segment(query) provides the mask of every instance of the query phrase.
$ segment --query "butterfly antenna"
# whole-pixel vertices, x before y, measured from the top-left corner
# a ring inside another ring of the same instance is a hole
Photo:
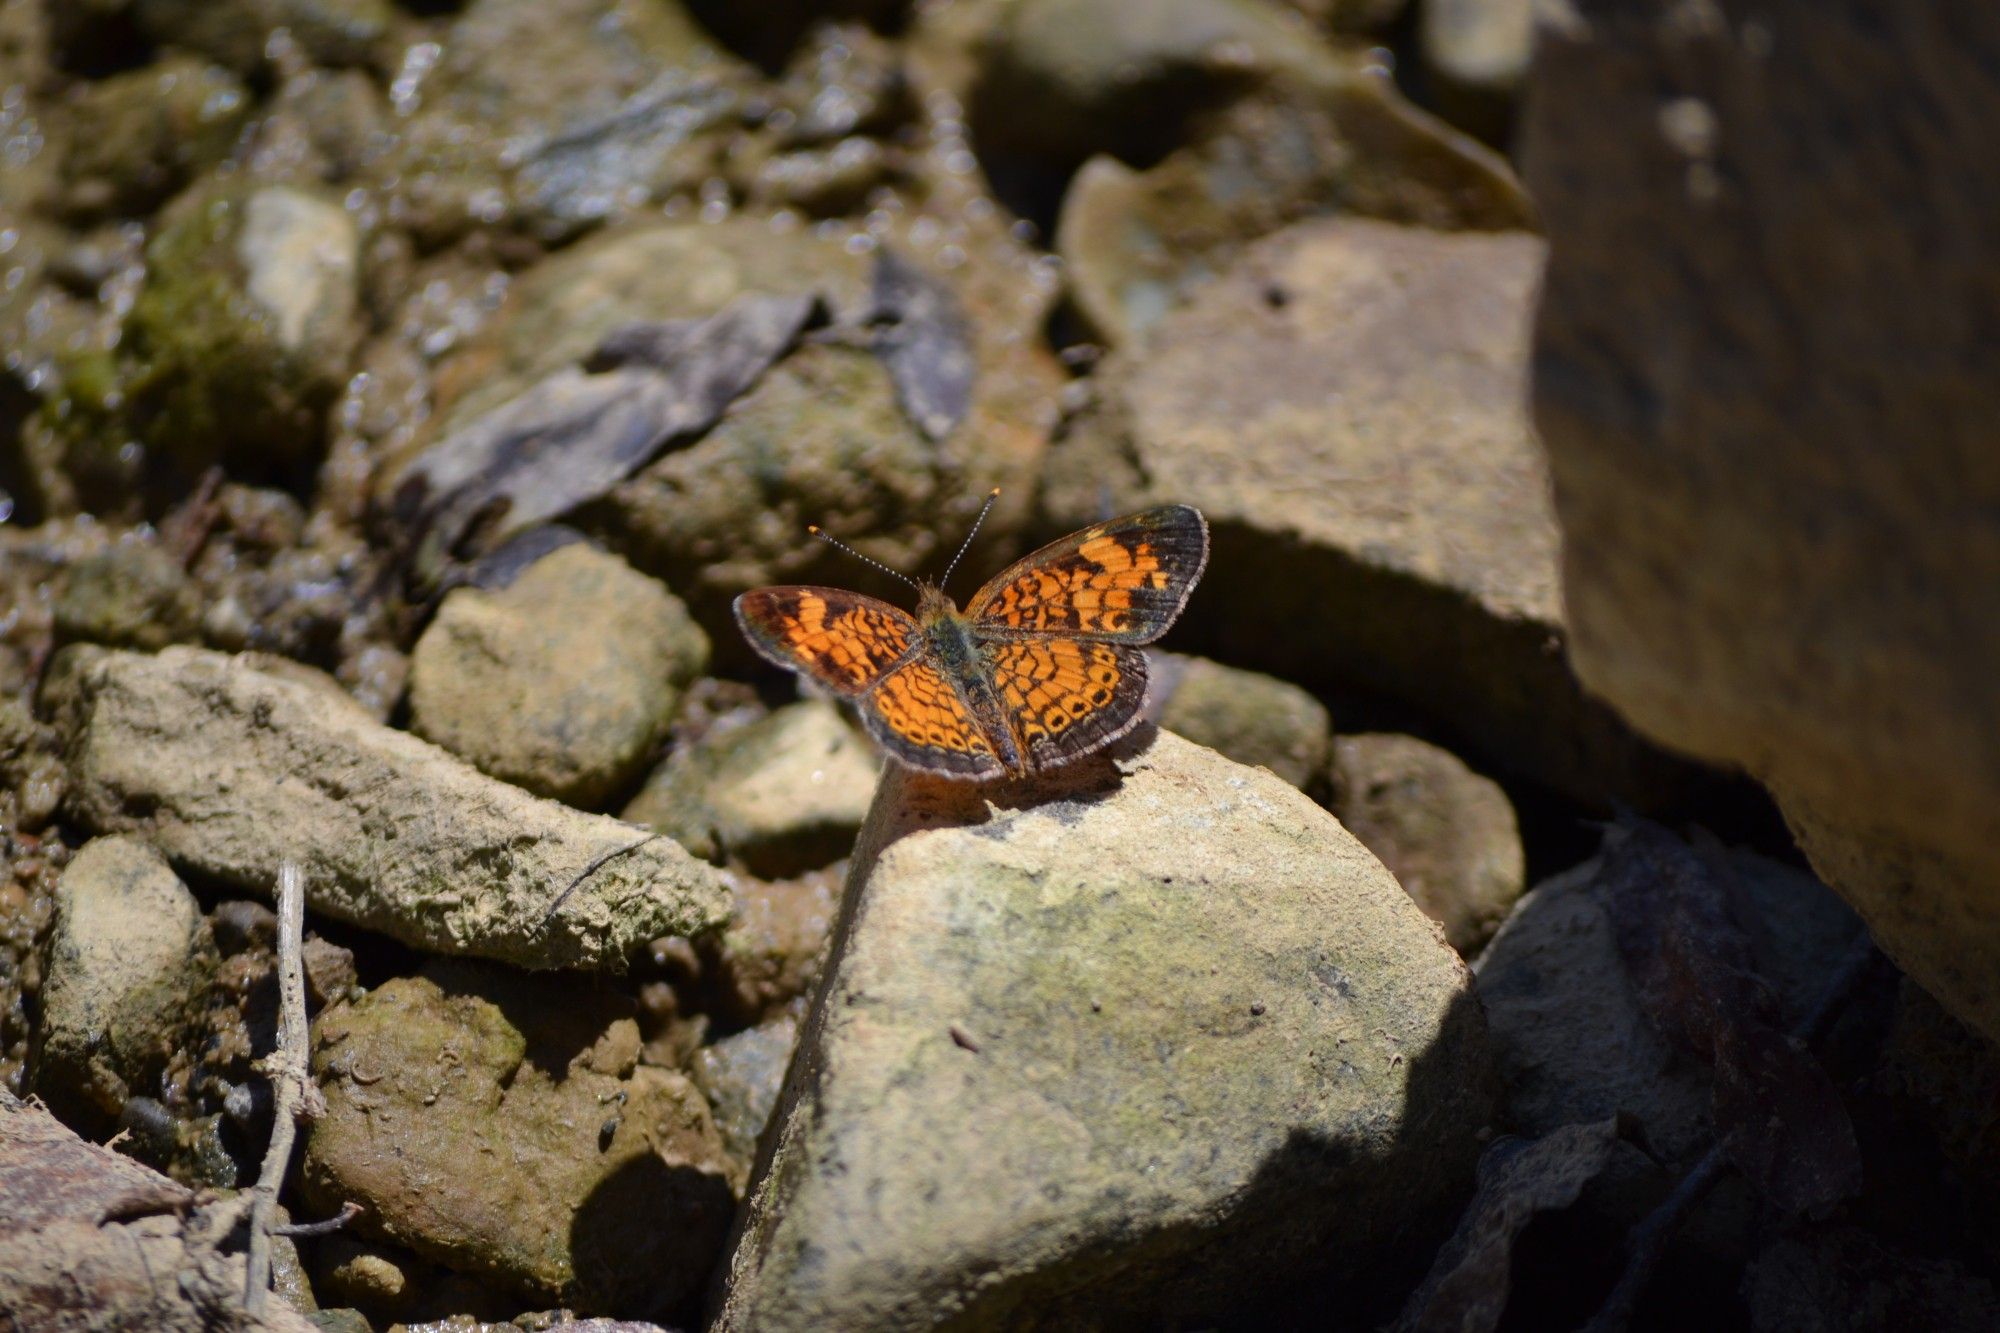
[[[865,555],[826,533],[822,528],[815,524],[808,527],[808,531],[812,536],[921,591],[916,581],[878,561]]]
[[[995,487],[989,494],[965,539],[939,581],[940,590],[947,585],[952,572],[968,550],[988,513],[1001,492],[999,487]]]

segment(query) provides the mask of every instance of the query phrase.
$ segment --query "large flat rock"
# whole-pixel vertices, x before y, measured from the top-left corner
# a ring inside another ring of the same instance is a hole
[[[268,896],[282,860],[296,858],[304,871],[309,907],[433,952],[479,955],[528,967],[617,967],[647,939],[700,933],[727,921],[730,895],[719,874],[668,839],[608,817],[584,814],[486,776],[423,740],[378,724],[334,686],[259,670],[249,661],[187,647],[151,655],[74,648],[60,661],[48,689],[64,727],[73,816],[95,831],[137,833],[180,867]]]
[[[1351,217],[1302,222],[1257,242],[1231,268],[1162,320],[1145,348],[1112,356],[1098,377],[1099,397],[1052,453],[1043,508],[1051,529],[1077,527],[1110,513],[1173,500],[1198,505],[1209,521],[1214,550],[1205,582],[1177,629],[1176,643],[1316,688],[1363,687],[1395,696],[1448,723],[1492,761],[1602,804],[1608,791],[1643,805],[1670,799],[1684,775],[1583,692],[1566,661],[1558,533],[1546,469],[1527,415],[1528,332],[1544,245],[1529,232],[1448,233]]]
[[[1021,788],[951,785],[890,767],[858,847],[825,984],[807,1021],[732,1261],[720,1327],[752,1330],[1069,1327],[1065,1320],[1139,1324],[1243,1307],[1249,1283],[1261,1294],[1298,1279],[1358,1274],[1415,1241],[1468,1178],[1487,1107],[1484,1031],[1463,966],[1391,877],[1337,822],[1279,777],[1146,727],[1120,749]]]
[[[1994,189],[1992,125],[2000,122],[2000,8],[1970,0],[1893,11],[1852,0],[1707,7],[1580,0],[1542,34],[1524,133],[1525,160],[1551,243],[1536,338],[1534,412],[1556,482],[1575,663],[1583,679],[1646,733],[1693,754],[1741,765],[1770,785],[1819,874],[1860,910],[1886,951],[1962,1019],[2000,1040],[2000,468],[1992,426],[2000,402],[2000,193]]]

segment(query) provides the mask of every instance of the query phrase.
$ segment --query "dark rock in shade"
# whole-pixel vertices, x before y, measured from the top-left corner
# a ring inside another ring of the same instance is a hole
[[[734,1208],[726,1157],[705,1100],[682,1074],[639,1064],[640,1039],[630,1000],[577,981],[460,962],[433,964],[417,977],[393,979],[354,1003],[329,1009],[316,1021],[313,1070],[329,1106],[306,1140],[302,1179],[306,1201],[329,1214],[349,1199],[364,1205],[364,1228],[453,1269],[586,1308],[658,1313],[671,1308],[706,1278]]]
[[[1579,675],[1644,733],[1686,752],[1741,766],[1770,787],[1819,874],[1863,913],[1886,952],[1961,1018],[2000,1040],[2000,617],[1992,613],[2000,575],[2000,459],[1989,427],[2000,401],[2000,205],[1991,188],[1991,125],[2000,119],[2000,10],[1982,0],[1957,0],[1891,16],[1861,0],[1702,9],[1583,0],[1541,31],[1523,140],[1524,157],[1551,243],[1536,336],[1534,413],[1554,477],[1565,539],[1565,590]]]
[[[1483,1032],[1462,965],[1388,875],[1332,818],[1283,781],[1160,731],[1024,788],[972,788],[889,770],[856,857],[827,981],[808,1017],[720,1300],[723,1329],[1002,1327],[1111,1318],[1138,1323],[1242,1309],[1246,1293],[1331,1270],[1361,1288],[1370,1266],[1415,1240],[1468,1178],[1486,1108]]]
[[[1500,1119],[1510,1130],[1531,1135],[1621,1112],[1635,1116],[1653,1160],[1631,1153],[1579,1205],[1621,1231],[1646,1215],[1713,1142],[1711,1081],[1707,1068],[1660,1037],[1646,1016],[1622,960],[1597,876],[1601,863],[1594,859],[1537,886],[1522,898],[1475,964],[1476,987],[1485,1011],[1502,1090]],[[1858,939],[1862,926],[1840,900],[1808,874],[1747,852],[1726,853],[1736,915],[1752,941],[1755,965],[1775,993],[1784,1022],[1794,1025],[1810,1012]],[[1739,1265],[1754,1204],[1741,1177],[1730,1176],[1692,1216],[1682,1239],[1697,1250]]]
[[[1332,808],[1345,826],[1383,861],[1425,913],[1441,924],[1454,948],[1468,958],[1484,945],[1525,889],[1525,858],[1514,810],[1500,785],[1474,772],[1450,752],[1413,737],[1388,734],[1360,734],[1339,737],[1334,743]]]
[[[632,785],[672,720],[682,692],[707,664],[708,641],[672,593],[611,555],[575,542],[537,561],[501,591],[462,587],[449,593],[412,654],[410,685],[411,729],[494,776],[571,805],[592,809]]]
[[[1159,725],[1243,764],[1268,768],[1298,788],[1308,788],[1325,774],[1331,740],[1329,711],[1307,691],[1274,677],[1233,668],[1213,661],[1157,651],[1151,654],[1147,716]]]
[[[42,1017],[32,1063],[32,1086],[50,1106],[81,1125],[103,1129],[115,1123],[128,1095],[156,1090],[159,1073],[181,1047],[214,957],[198,903],[159,853],[135,838],[111,837],[91,840],[75,855],[58,880],[46,975],[41,993]]]
[[[1048,531],[1066,531],[1111,513],[1174,500],[1199,506],[1210,524],[1213,557],[1173,642],[1321,690],[1356,683],[1408,700],[1473,740],[1475,753],[1601,805],[1610,794],[1636,801],[1666,801],[1682,793],[1691,771],[1646,746],[1580,687],[1563,657],[1563,609],[1557,586],[1560,549],[1544,462],[1526,418],[1527,334],[1543,245],[1529,233],[1444,233],[1353,218],[1303,222],[1264,240],[1162,323],[1144,349],[1111,356],[1098,376],[1100,397],[1051,453],[1043,502]]]
[[[1007,167],[1011,152],[1028,156],[1023,172],[1082,162],[1063,190],[1055,237],[1074,303],[1097,336],[1113,346],[1136,343],[1191,290],[1227,267],[1243,246],[1306,215],[1356,213],[1441,228],[1503,229],[1530,226],[1529,203],[1505,161],[1403,99],[1377,53],[1336,49],[1302,20],[1259,0],[1026,0],[1008,7],[985,51],[968,109],[988,162]]]
[[[779,878],[822,867],[846,856],[871,804],[882,760],[833,703],[818,700],[797,703],[740,727],[714,730],[668,757],[620,816],[666,834],[695,854],[720,865],[733,860],[763,878]]]

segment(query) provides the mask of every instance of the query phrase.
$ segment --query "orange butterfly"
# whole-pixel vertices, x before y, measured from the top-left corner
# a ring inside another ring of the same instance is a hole
[[[1164,505],[1086,528],[1019,560],[983,587],[962,613],[940,585],[920,584],[916,616],[862,594],[822,587],[784,586],[755,589],[735,599],[736,616],[748,640],[767,660],[805,676],[856,702],[867,729],[892,757],[913,768],[963,780],[979,781],[1052,769],[1090,754],[1131,731],[1141,716],[1147,685],[1146,645],[1163,635],[1180,613],[1206,565],[1209,535],[1202,514],[1188,505]]]

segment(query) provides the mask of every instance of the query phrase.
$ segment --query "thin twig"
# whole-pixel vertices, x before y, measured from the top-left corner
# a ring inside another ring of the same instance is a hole
[[[638,850],[664,836],[654,831],[632,843],[612,849],[595,858],[578,873],[546,910],[540,924],[543,929],[577,888],[587,879],[608,863]]]
[[[1584,1328],[1582,1333],[1618,1333],[1629,1325],[1637,1303],[1682,1219],[1721,1177],[1728,1164],[1727,1140],[1715,1143],[1681,1179],[1666,1199],[1632,1230],[1626,1244],[1626,1262],[1613,1289],[1595,1317]],[[1811,1009],[1791,1034],[1809,1047],[1824,1039],[1845,1002],[1878,956],[1872,939],[1864,930]]]
[[[262,1063],[273,1086],[274,1116],[271,1138],[253,1194],[244,1304],[253,1319],[261,1316],[271,1283],[270,1248],[277,1197],[289,1167],[299,1119],[311,1120],[324,1112],[324,1101],[309,1075],[309,1040],[302,955],[304,893],[302,872],[294,861],[281,863],[278,887],[278,973],[280,1008],[276,1050]]]
[[[318,1237],[332,1234],[341,1229],[361,1214],[361,1206],[350,1199],[343,1203],[340,1212],[333,1217],[310,1223],[293,1223],[275,1226],[271,1229],[274,1235],[289,1237]]]

